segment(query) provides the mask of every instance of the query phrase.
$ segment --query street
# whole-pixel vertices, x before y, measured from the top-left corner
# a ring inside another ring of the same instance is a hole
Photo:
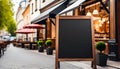
[[[11,43],[7,48],[7,50],[6,50],[4,55],[0,57],[0,69],[55,69],[55,57],[54,57],[51,55],[46,55],[41,53],[35,52],[32,50],[30,50],[22,48],[14,47]],[[78,67],[68,63],[62,62],[60,64],[61,68],[59,69],[84,69],[79,67]]]
[[[53,55],[46,55],[46,52],[42,53],[41,53],[36,50],[29,50],[24,48],[14,47],[11,43],[9,46],[8,44],[7,50],[6,50],[4,55],[0,57],[0,69],[55,69],[55,54]],[[64,61],[66,62],[60,62],[60,69],[93,69],[90,67],[91,65],[90,63],[92,62],[80,61],[68,62]],[[118,62],[108,61],[108,66],[103,67],[97,66],[98,69],[119,69],[119,65],[120,63]]]

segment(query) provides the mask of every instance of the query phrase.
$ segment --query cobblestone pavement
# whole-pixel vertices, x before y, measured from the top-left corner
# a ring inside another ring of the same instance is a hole
[[[91,66],[91,62],[89,61],[74,61],[72,62],[68,62],[71,64],[76,66],[81,67],[84,69],[92,69]],[[97,69],[120,69],[120,62],[118,62],[108,61],[107,66],[103,66],[103,67],[97,65]]]
[[[1,57],[0,58],[0,69],[55,69],[55,54],[53,55],[46,55],[45,51],[44,53],[40,53],[36,51],[38,50],[30,50],[22,48],[15,47],[14,48],[12,44],[10,44],[7,49],[7,50],[3,56]],[[59,69],[92,69],[91,66],[91,62],[87,61],[74,61],[70,62],[66,61],[64,62],[60,62],[61,66],[60,64],[61,68]],[[103,67],[97,66],[97,69],[120,69],[120,62],[110,61],[108,61],[108,66]]]
[[[14,45],[10,44],[7,49],[5,53],[1,58],[0,56],[0,69],[55,69],[55,57],[54,57],[48,55],[44,55],[39,53],[33,52],[30,50],[25,49],[21,48],[14,47],[12,46]],[[70,63],[61,62],[61,68],[59,69],[83,69],[83,68],[75,66],[76,65],[68,64]]]

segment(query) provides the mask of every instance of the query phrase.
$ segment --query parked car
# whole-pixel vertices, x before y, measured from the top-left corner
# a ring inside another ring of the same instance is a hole
[[[11,36],[10,39],[10,41],[12,41],[16,40],[16,37],[15,36]]]
[[[2,39],[5,41],[10,41],[10,36],[2,36]]]

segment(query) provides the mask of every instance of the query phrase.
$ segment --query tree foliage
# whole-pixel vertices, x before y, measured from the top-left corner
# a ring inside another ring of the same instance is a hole
[[[6,30],[12,35],[10,36],[15,36],[16,34],[15,35],[16,27],[16,22],[13,20],[11,20],[7,26],[7,29]]]
[[[14,33],[16,29],[16,23],[13,16],[14,15],[13,10],[12,6],[13,7],[12,1],[11,3],[11,0],[0,0],[0,30],[5,29],[7,30],[5,31],[7,31],[12,35],[14,35]]]

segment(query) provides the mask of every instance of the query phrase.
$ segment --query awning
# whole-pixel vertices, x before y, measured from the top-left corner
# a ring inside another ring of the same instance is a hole
[[[35,33],[34,32],[34,30],[30,29],[19,29],[21,30],[17,30],[16,33],[25,34]]]
[[[65,9],[58,14],[64,14],[62,13],[68,12],[74,9],[84,2],[86,0],[77,0],[77,1],[73,3],[73,4],[69,6]]]
[[[34,30],[30,29],[20,29],[15,32],[21,34],[26,34],[26,40],[28,40],[28,34],[35,33]]]
[[[44,29],[44,27],[42,25],[38,24],[27,24],[29,25],[26,25],[22,28],[28,28],[39,29]]]
[[[67,7],[67,0],[65,0],[61,2],[55,6],[40,14],[34,19],[33,19],[31,23],[40,23],[40,21],[45,20],[47,18],[55,18],[56,15]]]

